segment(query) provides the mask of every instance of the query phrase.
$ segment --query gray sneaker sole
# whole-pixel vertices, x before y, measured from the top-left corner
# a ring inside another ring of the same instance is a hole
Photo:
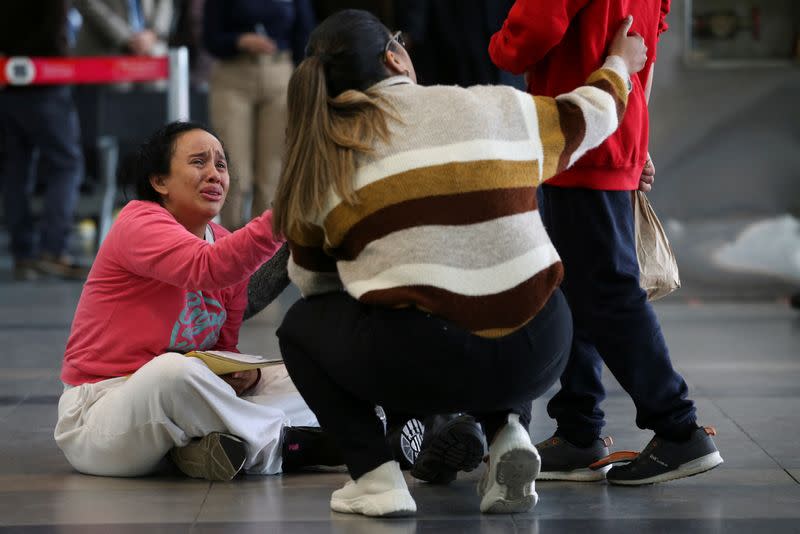
[[[698,475],[711,470],[724,462],[719,452],[717,451],[681,465],[676,469],[649,478],[637,480],[616,480],[609,478],[608,482],[613,485],[630,486],[637,486],[654,484]]]
[[[526,491],[539,474],[540,462],[536,453],[528,450],[520,449],[514,449],[504,454],[497,463],[495,482],[505,489],[504,496],[493,503],[484,513],[497,514],[522,513],[530,511],[536,504],[538,497],[534,494],[526,494]]]

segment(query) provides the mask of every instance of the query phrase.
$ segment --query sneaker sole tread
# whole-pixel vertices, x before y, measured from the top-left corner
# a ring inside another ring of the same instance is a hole
[[[512,449],[501,456],[496,466],[494,483],[504,489],[501,495],[494,496],[490,494],[494,488],[490,487],[482,499],[481,506],[481,511],[490,514],[524,513],[529,511],[538,503],[538,497],[535,492],[525,495],[526,491],[535,480],[539,473],[540,461],[538,454],[534,451],[526,449]]]
[[[459,471],[469,472],[478,467],[482,462],[485,451],[482,436],[470,431],[466,431],[457,424],[449,428],[442,430],[435,440],[420,454],[411,470],[411,475],[418,479],[429,482],[444,481],[449,482],[456,477],[442,477],[442,471],[449,471],[454,475]]]

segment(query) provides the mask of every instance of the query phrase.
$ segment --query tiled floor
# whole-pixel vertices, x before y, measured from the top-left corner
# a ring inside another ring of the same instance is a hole
[[[691,304],[676,300],[657,306],[677,365],[690,383],[703,423],[715,425],[725,464],[708,474],[667,484],[635,489],[610,487],[605,484],[539,483],[540,503],[531,514],[487,517],[477,513],[478,501],[474,488],[479,472],[469,473],[447,488],[409,482],[420,509],[416,519],[379,521],[333,514],[328,507],[329,494],[347,479],[343,473],[311,474],[281,477],[248,477],[224,484],[183,479],[173,471],[142,479],[116,479],[84,476],[74,473],[51,440],[59,391],[58,368],[80,285],[60,282],[12,284],[7,278],[0,285],[0,531],[77,533],[152,532],[354,533],[379,534],[489,532],[493,533],[586,532],[728,532],[800,532],[800,314],[779,303],[736,303]],[[632,403],[616,384],[609,380],[608,431],[619,448],[640,448],[650,435],[635,428]],[[241,349],[265,353],[276,350],[274,330],[282,312],[295,296],[290,290],[279,302],[244,327]],[[542,401],[535,404],[534,438],[545,438],[553,431]]]

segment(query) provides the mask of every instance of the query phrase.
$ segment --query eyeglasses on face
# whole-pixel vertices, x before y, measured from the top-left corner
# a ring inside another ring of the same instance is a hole
[[[390,38],[386,44],[384,49],[383,56],[385,57],[388,52],[389,52],[391,45],[395,42],[401,46],[401,47],[406,48],[406,44],[403,38],[403,31],[397,31],[390,36]]]

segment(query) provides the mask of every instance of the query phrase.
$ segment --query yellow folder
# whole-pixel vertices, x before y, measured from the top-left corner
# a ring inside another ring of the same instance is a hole
[[[279,357],[268,357],[256,355],[243,354],[225,351],[192,351],[185,354],[185,356],[198,358],[204,362],[215,374],[220,375],[281,364],[283,363],[283,359]]]

